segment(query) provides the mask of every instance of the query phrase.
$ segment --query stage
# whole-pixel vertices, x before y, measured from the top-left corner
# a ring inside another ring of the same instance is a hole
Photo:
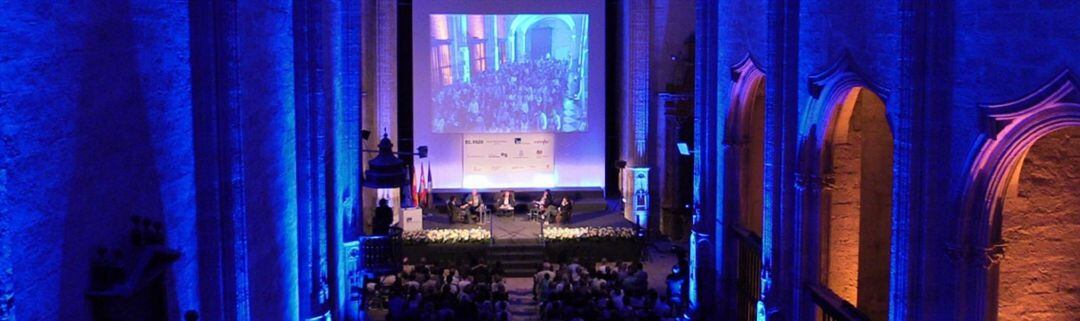
[[[463,229],[482,228],[491,232],[496,244],[505,243],[539,242],[541,225],[538,221],[529,220],[526,214],[522,213],[504,217],[491,215],[494,226],[487,224],[470,224],[450,223],[448,215],[444,213],[433,213],[424,217],[423,226],[424,230],[441,229]],[[559,227],[610,227],[633,228],[634,224],[624,218],[622,211],[610,211],[605,208],[600,210],[574,214],[570,223],[566,224],[547,224],[544,228]]]
[[[569,224],[544,224],[544,238],[541,238],[541,223],[528,219],[526,214],[518,213],[512,216],[493,216],[482,224],[470,224],[450,223],[447,214],[436,212],[423,217],[423,234],[443,232],[477,234],[489,232],[491,236],[466,240],[458,239],[453,240],[434,238],[422,242],[406,241],[403,254],[408,257],[418,258],[422,257],[432,261],[454,261],[486,258],[492,262],[501,262],[510,276],[529,276],[535,273],[537,267],[542,261],[565,262],[575,258],[591,262],[602,259],[617,260],[635,260],[639,255],[643,240],[639,238],[634,224],[624,218],[621,210],[600,210],[575,214]]]

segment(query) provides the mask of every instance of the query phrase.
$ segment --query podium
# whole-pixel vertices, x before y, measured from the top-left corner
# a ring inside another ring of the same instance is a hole
[[[421,208],[417,208],[407,208],[402,210],[402,218],[400,222],[400,226],[402,227],[403,231],[419,231],[423,229],[423,213]]]

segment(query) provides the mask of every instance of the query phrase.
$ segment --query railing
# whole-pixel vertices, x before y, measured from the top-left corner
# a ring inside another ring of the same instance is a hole
[[[869,321],[869,318],[850,303],[843,299],[827,288],[821,285],[815,284],[806,285],[812,300],[818,308],[818,312],[822,321]]]
[[[756,321],[756,309],[761,290],[761,281],[762,245],[760,236],[738,225],[732,225],[738,248],[736,291],[736,320],[745,321]]]
[[[358,268],[362,271],[378,275],[390,273],[395,273],[401,269],[402,261],[402,229],[395,227],[391,227],[388,235],[361,236],[359,239],[359,251]]]

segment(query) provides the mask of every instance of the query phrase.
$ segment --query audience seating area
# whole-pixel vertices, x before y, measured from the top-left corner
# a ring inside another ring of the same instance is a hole
[[[429,262],[424,258],[412,263],[406,258],[400,273],[384,275],[365,283],[365,302],[368,310],[384,310],[388,321],[499,321],[522,320],[571,321],[651,321],[676,320],[684,311],[685,297],[682,290],[687,277],[675,270],[667,278],[667,289],[649,289],[649,275],[643,270],[641,262],[609,262],[605,259],[591,264],[582,264],[576,258],[567,264],[544,262],[532,278],[532,301],[511,303],[505,272],[500,261],[490,265],[482,258],[466,264],[462,259],[455,262]],[[511,314],[511,304],[534,304],[535,315],[524,316]]]

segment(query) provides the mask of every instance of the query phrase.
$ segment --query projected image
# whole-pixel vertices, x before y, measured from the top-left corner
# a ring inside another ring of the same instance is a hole
[[[430,16],[431,30],[430,57],[431,61],[432,133],[580,132],[587,130],[588,15],[576,14],[462,15],[458,14],[438,14]]]

